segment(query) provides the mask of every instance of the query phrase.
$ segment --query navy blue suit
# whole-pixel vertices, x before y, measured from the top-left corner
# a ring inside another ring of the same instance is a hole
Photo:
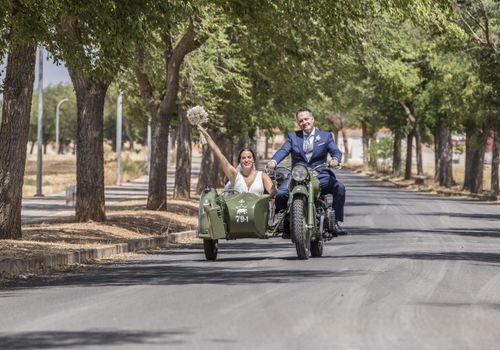
[[[340,164],[342,157],[342,153],[338,148],[330,132],[320,131],[316,129],[314,134],[313,149],[311,157],[309,161],[307,159],[303,149],[304,140],[303,137],[303,131],[296,131],[288,133],[287,140],[282,146],[274,155],[272,158],[278,165],[288,154],[291,154],[292,160],[292,168],[296,163],[301,163],[310,167],[314,167],[327,162],[327,155],[330,154],[332,158],[336,158]],[[337,221],[343,221],[345,197],[345,187],[341,182],[337,180],[333,172],[328,169],[324,169],[317,176],[319,180],[322,193],[333,194],[335,215]],[[277,192],[276,197],[276,209],[281,210],[286,208],[288,200],[288,184],[289,178],[282,183]]]

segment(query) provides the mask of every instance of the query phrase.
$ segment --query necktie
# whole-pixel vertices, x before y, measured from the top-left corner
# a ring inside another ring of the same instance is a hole
[[[311,134],[307,136],[304,142],[304,151],[307,161],[310,161],[312,155],[313,149],[313,145],[312,141],[313,139],[313,135]]]

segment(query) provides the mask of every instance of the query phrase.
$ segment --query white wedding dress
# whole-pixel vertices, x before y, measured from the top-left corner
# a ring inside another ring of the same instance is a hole
[[[257,170],[257,174],[253,182],[249,188],[246,183],[244,178],[240,172],[238,172],[235,181],[235,185],[234,183],[233,189],[241,193],[250,192],[258,195],[262,195],[264,192],[264,187],[262,177],[262,172]]]

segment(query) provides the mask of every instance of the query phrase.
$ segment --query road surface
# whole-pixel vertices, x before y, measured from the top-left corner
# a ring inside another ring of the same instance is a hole
[[[0,348],[5,349],[166,349],[499,349],[500,342],[500,206],[483,202],[456,200],[415,193],[387,186],[348,171],[341,171],[338,176],[346,185],[348,192],[345,227],[352,234],[337,238],[327,244],[323,257],[301,261],[296,259],[294,247],[283,239],[221,242],[218,261],[206,262],[200,244],[142,256],[116,264],[91,268],[84,272],[22,281],[0,290]]]

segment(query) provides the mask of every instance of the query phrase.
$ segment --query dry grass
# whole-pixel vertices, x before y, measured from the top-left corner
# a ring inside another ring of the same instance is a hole
[[[464,165],[453,164],[453,177],[457,185],[453,188],[460,189],[463,187],[464,181],[465,169]],[[485,163],[483,173],[483,192],[489,192],[491,189],[491,165]],[[434,174],[435,168],[433,164],[424,164],[424,173],[428,178],[427,183],[431,183],[434,178]],[[351,161],[346,167],[358,169],[362,168],[362,163],[358,162],[353,162]],[[414,163],[412,166],[412,174],[416,174],[416,166]],[[388,174],[389,170],[382,172],[384,174]],[[404,169],[401,170],[404,171]]]
[[[71,154],[59,155],[50,154],[43,156],[42,177],[42,194],[47,195],[64,192],[68,184],[76,184],[76,156]],[[146,153],[142,152],[138,153],[134,152],[124,151],[122,154],[122,174],[121,178],[122,182],[127,182],[145,174],[147,158]],[[32,197],[36,192],[37,159],[36,155],[28,155],[26,163],[23,191],[23,197]],[[115,153],[108,151],[105,154],[105,186],[112,185],[116,182],[116,158]]]
[[[0,260],[9,259],[18,259],[67,252],[71,252],[119,243],[124,243],[130,240],[168,234],[174,232],[196,229],[197,225],[197,212],[198,204],[196,200],[177,201],[173,200],[168,201],[167,211],[150,211],[145,209],[145,200],[129,200],[110,206],[107,210],[107,221],[103,223],[92,222],[82,223],[53,222],[23,226],[22,240],[0,240]]]
[[[459,165],[453,164],[453,177],[456,183],[458,188],[462,188],[464,183],[465,172],[465,168],[463,165]],[[483,171],[483,192],[489,192],[491,189],[491,165],[485,164]],[[424,174],[430,179],[434,179],[435,166],[426,164],[428,165],[424,165]],[[412,170],[415,175],[416,173],[416,167],[414,166]]]

